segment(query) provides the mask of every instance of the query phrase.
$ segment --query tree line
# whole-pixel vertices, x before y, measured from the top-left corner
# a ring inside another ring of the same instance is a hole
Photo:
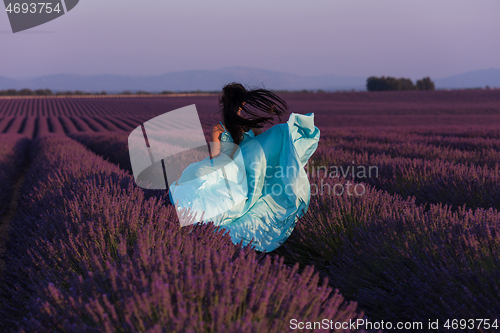
[[[427,77],[417,81],[415,85],[410,79],[402,78],[398,79],[391,77],[378,77],[372,76],[367,79],[366,86],[368,91],[404,90],[435,90],[434,83]],[[69,96],[73,95],[77,96],[90,95],[107,95],[107,91],[95,92],[84,92],[79,90],[71,91],[59,91],[55,92],[49,89],[41,89],[33,90],[25,88],[20,90],[12,89],[4,90],[0,90],[0,96],[59,96],[64,95]],[[125,91],[117,94],[128,95],[162,95],[186,93],[219,93],[219,91],[201,91],[201,90],[177,92],[171,91],[163,91],[158,93],[154,93],[141,90],[135,92]],[[307,90],[302,90],[297,91],[281,90],[273,90],[274,92],[281,93],[291,93],[295,92],[304,93],[324,93],[324,90]]]
[[[384,77],[386,76],[378,77],[372,76],[367,79],[366,86],[368,91],[390,91],[413,90],[435,90],[435,85],[433,81],[428,77],[416,81],[415,85],[410,79],[404,78]]]
[[[77,96],[90,95],[107,95],[107,91],[95,92],[83,92],[79,90],[73,91],[60,91],[54,92],[49,89],[40,89],[36,90],[26,89],[19,90],[11,89],[6,90],[0,90],[0,96],[55,96],[66,95],[68,96],[73,95]],[[127,95],[166,95],[170,94],[191,93],[208,93],[204,91],[197,90],[195,91],[175,92],[171,91],[163,91],[158,93],[154,93],[141,90],[134,92],[129,91],[125,91],[116,94]],[[208,92],[209,93],[219,93],[217,92]]]
[[[97,93],[83,92],[78,90],[74,91],[70,91],[60,92],[62,91],[54,92],[49,89],[40,89],[36,90],[26,89],[17,90],[13,89],[6,90],[0,90],[0,96],[41,96],[64,95],[104,95],[108,94],[104,91]]]
[[[107,91],[95,92],[83,92],[78,90],[74,91],[60,91],[54,92],[49,89],[41,89],[37,90],[23,89],[21,90],[10,89],[6,90],[0,90],[0,96],[55,96],[66,95],[68,96],[73,95],[77,96],[80,95],[107,95]],[[200,90],[178,91],[172,91],[150,92],[142,90],[134,91],[126,90],[121,92],[114,92],[109,94],[126,95],[159,95],[182,94],[196,94],[200,93],[219,94],[221,91],[204,91]],[[326,93],[327,91],[321,89],[315,90],[309,90],[305,89],[301,90],[270,90],[276,93]],[[355,91],[353,88],[348,91]]]

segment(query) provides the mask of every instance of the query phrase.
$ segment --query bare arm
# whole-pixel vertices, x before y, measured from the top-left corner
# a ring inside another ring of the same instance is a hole
[[[220,138],[223,131],[222,127],[220,125],[216,125],[212,127],[211,140],[210,147],[211,155],[211,159],[212,159],[216,157],[220,154]]]

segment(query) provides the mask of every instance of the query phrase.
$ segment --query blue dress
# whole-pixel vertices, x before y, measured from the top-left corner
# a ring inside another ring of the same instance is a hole
[[[314,114],[303,115],[292,113],[287,123],[278,124],[256,137],[251,129],[243,134],[243,139],[238,146],[234,145],[231,135],[225,129],[221,136],[221,147],[219,156],[213,159],[208,158],[190,165],[183,171],[179,179],[169,187],[170,199],[174,205],[177,201],[177,209],[190,209],[198,218],[197,222],[205,222],[212,221],[228,230],[233,242],[237,245],[241,240],[245,246],[251,241],[256,250],[270,252],[277,248],[287,240],[294,228],[297,220],[305,214],[308,208],[310,199],[310,184],[304,169],[307,162],[317,148],[321,131],[314,125]]]

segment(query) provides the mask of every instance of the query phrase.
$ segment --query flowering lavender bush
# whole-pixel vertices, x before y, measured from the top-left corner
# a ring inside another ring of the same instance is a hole
[[[24,117],[15,117],[11,123],[8,126],[5,131],[5,133],[12,134],[22,133],[21,132],[22,126],[25,119]]]
[[[107,118],[108,117],[98,116],[93,116],[95,117],[91,117],[91,119],[99,124],[108,131],[119,131],[124,130],[124,126],[119,123],[121,122],[114,122]],[[125,129],[128,130],[128,127]],[[119,126],[116,124],[120,124]]]
[[[26,117],[24,121],[20,130],[20,134],[21,133],[30,138],[34,136],[36,133],[36,117],[29,116],[31,117]]]
[[[118,132],[114,133],[101,133],[89,134],[91,133],[74,134],[68,135],[84,145],[93,152],[103,157],[112,163],[117,165],[122,169],[132,174],[132,170],[128,147],[128,137],[129,133]]]
[[[93,130],[91,126],[89,126],[88,122],[83,120],[83,117],[71,116],[70,119],[76,127],[80,132],[88,132],[92,133],[95,132],[94,129]]]
[[[305,265],[314,264],[323,276],[330,277],[331,285],[340,289],[346,297],[357,300],[360,306],[375,320],[420,320],[425,322],[430,318],[444,320],[451,318],[497,318],[500,311],[500,261],[498,254],[500,247],[500,213],[494,209],[459,210],[455,212],[442,205],[431,205],[427,212],[411,198],[407,199],[368,186],[365,195],[313,196],[308,214],[300,221],[289,239],[276,253],[285,256],[289,263],[299,262]],[[344,183],[344,179],[334,181]],[[334,180],[328,180],[333,185]]]
[[[325,174],[326,179],[337,175],[331,173],[331,166],[341,167],[345,170],[351,170],[354,166],[354,172],[350,172],[349,177],[355,180],[367,183],[390,192],[399,194],[405,197],[415,195],[417,204],[434,203],[441,203],[449,205],[454,209],[465,205],[471,208],[481,207],[486,208],[493,207],[500,210],[500,174],[499,163],[493,169],[486,166],[478,166],[466,164],[455,164],[451,162],[440,160],[428,160],[394,157],[390,157],[384,154],[376,155],[370,155],[366,153],[356,153],[342,149],[322,147],[312,159],[310,166],[311,170],[325,166],[330,174]],[[358,172],[360,166],[364,166],[367,170],[371,166],[377,166],[378,175],[369,176],[361,174],[360,178]]]
[[[50,133],[48,121],[48,118],[43,116],[42,117],[38,117],[37,119],[36,136],[39,137],[46,135]]]
[[[4,296],[1,315],[5,328],[24,331],[104,331],[108,332],[153,331],[272,332],[289,330],[289,319],[347,321],[364,316],[356,311],[356,303],[346,303],[340,294],[325,283],[319,285],[319,276],[308,266],[299,274],[297,265],[291,268],[283,264],[283,259],[259,256],[248,246],[234,245],[228,234],[210,224],[179,228],[174,209],[156,198],[145,199],[143,192],[135,186],[130,175],[86,150],[82,145],[61,136],[48,136],[33,142],[30,158],[32,162],[27,174],[20,203],[23,207],[13,221],[7,250],[5,275],[0,284]]]
[[[416,137],[412,141],[394,142],[378,142],[365,139],[349,139],[340,138],[330,145],[357,153],[366,153],[370,155],[385,155],[392,158],[399,157],[432,160],[440,160],[462,164],[471,164],[483,166],[485,165],[493,169],[500,160],[500,150],[492,147],[467,150],[441,145],[436,145],[426,142],[420,142]]]
[[[21,174],[23,170],[30,141],[28,138],[22,135],[12,134],[0,134],[0,217],[5,212],[12,198],[13,186],[15,182]]]
[[[108,132],[108,129],[99,122],[94,119],[93,117],[87,116],[86,116],[79,117],[79,119],[86,124],[91,128],[91,131],[98,132]]]
[[[47,121],[48,119],[49,130],[51,133],[60,134],[64,134],[66,133],[62,123],[61,122],[58,117],[51,116],[53,117],[48,117]],[[75,131],[77,131],[76,129],[75,127]]]
[[[5,117],[2,117],[0,120],[0,133],[4,133],[5,129],[7,129],[10,124],[13,120],[13,117],[9,116]]]

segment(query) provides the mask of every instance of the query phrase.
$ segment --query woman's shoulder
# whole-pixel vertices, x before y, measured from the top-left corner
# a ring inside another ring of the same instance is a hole
[[[214,125],[213,125],[212,129],[212,133],[220,133],[225,131],[225,129],[220,122],[218,123]]]
[[[263,133],[263,128],[252,128],[250,129],[254,134],[256,136]]]

